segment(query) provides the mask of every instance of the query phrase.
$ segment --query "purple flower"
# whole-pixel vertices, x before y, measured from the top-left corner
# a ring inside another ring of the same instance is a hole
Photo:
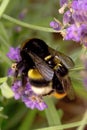
[[[68,0],[60,0],[60,7],[64,6],[63,5],[68,3]]]
[[[18,17],[19,17],[20,20],[23,20],[25,17],[28,11],[27,9],[23,9],[20,13]]]
[[[27,107],[32,109],[37,108],[37,109],[42,111],[43,110],[46,108],[47,108],[47,106],[42,99],[43,98],[37,95],[33,92],[29,83],[29,81],[27,81],[26,87],[24,91],[24,94],[22,96],[22,100],[25,104]]]
[[[81,44],[82,42],[87,48],[87,25],[83,24],[80,26],[81,30],[81,38],[80,36],[81,40]]]
[[[43,103],[43,99],[42,101],[38,101],[39,106],[38,104],[36,107],[37,109],[42,111],[43,110],[48,107],[46,103],[44,101]]]
[[[78,42],[80,41],[81,32],[81,28],[80,28],[73,24],[73,25],[67,28],[66,31],[65,40],[72,40]]]
[[[7,74],[9,76],[14,76],[15,71],[11,68],[9,68]]]
[[[55,21],[51,21],[50,23],[50,27],[51,27],[55,30],[60,30],[61,28],[61,27],[60,23],[59,23]]]
[[[76,1],[76,0],[72,2],[72,7],[71,5],[72,9],[72,16],[75,22],[80,24],[83,23],[81,24],[86,23],[87,25],[87,1],[85,0],[80,0]]]
[[[17,81],[16,80],[12,86],[12,89],[14,93],[14,97],[16,100],[20,99],[23,93],[23,89],[22,84],[20,80]]]
[[[30,92],[28,95],[24,95],[22,98],[22,100],[25,104],[27,107],[32,109],[37,108],[37,109],[42,111],[43,110],[48,107],[47,106],[43,101],[44,100],[40,99],[42,98],[36,95],[31,91]]]
[[[72,14],[69,10],[65,12],[63,16],[63,24],[65,25],[70,24],[74,24],[74,21],[72,17]]]
[[[80,43],[85,45],[87,48],[87,0],[74,0],[70,1],[66,0],[60,0],[60,4],[61,8],[59,9],[59,13],[63,14],[64,12],[63,19],[63,23],[59,24],[60,22],[57,23],[56,21],[56,24],[53,20],[50,24],[50,25],[53,29],[57,30],[61,29],[60,32],[65,40],[72,40],[77,42],[81,42]],[[64,14],[65,9],[66,7],[66,11]],[[61,26],[62,24],[62,28]]]
[[[20,48],[16,47],[18,48],[15,48],[11,47],[9,52],[7,53],[7,57],[11,60],[18,62],[21,60],[20,52]]]
[[[23,88],[22,83],[19,79],[18,81],[14,82],[13,86],[12,84],[12,89],[14,93],[14,97],[16,100],[21,99],[25,104],[28,108],[35,109],[35,108],[42,111],[43,110],[46,108],[47,108],[47,106],[44,102],[42,98],[42,97],[39,96],[33,93],[33,90],[32,92],[31,87],[28,81],[27,82],[25,88]]]

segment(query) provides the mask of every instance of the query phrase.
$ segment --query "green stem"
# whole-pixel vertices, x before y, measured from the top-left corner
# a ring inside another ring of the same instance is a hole
[[[78,67],[76,67],[72,69],[69,70],[71,71],[77,71],[84,70],[84,67],[82,66]]]
[[[3,0],[0,6],[0,18],[2,16],[10,0]]]
[[[7,20],[20,26],[25,27],[30,29],[42,31],[49,32],[56,32],[54,33],[58,32],[60,31],[56,31],[51,28],[48,28],[34,25],[26,23],[16,19],[12,18],[12,17],[5,14],[3,14],[2,17]]]
[[[60,116],[54,105],[53,101],[52,101],[51,97],[45,97],[45,101],[48,106],[48,107],[45,111],[47,118],[49,126],[60,125],[61,124],[60,117]]]
[[[33,122],[35,118],[37,111],[35,110],[30,110],[32,111],[29,110],[25,118],[18,129],[16,130],[30,130]]]
[[[87,110],[86,113],[85,113],[82,121],[78,129],[76,130],[84,130],[85,125],[87,122]]]
[[[7,48],[10,48],[10,45],[6,43],[8,42],[3,38],[0,36],[0,39]]]
[[[40,129],[35,129],[38,130],[58,130],[67,129],[80,126],[82,122],[83,121],[79,121],[77,122],[65,124],[63,125],[64,124],[60,125],[51,127]],[[87,122],[85,122],[85,126],[87,123]]]

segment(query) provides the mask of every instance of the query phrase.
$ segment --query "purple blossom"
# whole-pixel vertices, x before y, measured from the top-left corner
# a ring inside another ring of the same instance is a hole
[[[60,0],[60,7],[64,6],[63,5],[68,3],[68,0]]]
[[[15,71],[11,68],[9,68],[7,74],[9,76],[14,76]]]
[[[87,0],[74,0],[70,1],[66,0],[60,0],[60,4],[61,8],[60,7],[59,12],[63,14],[64,13],[62,22],[61,24],[62,26],[61,31],[60,29],[62,35],[65,40],[72,40],[77,42],[81,42],[80,43],[85,45],[87,48]],[[61,22],[55,23],[52,21],[50,24],[51,27],[56,30],[60,28],[57,28],[60,26],[57,24]],[[65,14],[64,12],[66,7],[67,7]]]
[[[16,80],[12,86],[12,89],[14,93],[14,97],[16,100],[20,99],[23,93],[23,89],[22,84],[20,80],[17,81]]]
[[[35,109],[35,108],[42,111],[43,110],[46,108],[47,108],[47,106],[40,96],[37,95],[32,92],[34,91],[31,90],[29,82],[27,80],[27,83],[24,89],[22,86],[22,82],[19,80],[17,81],[12,85],[12,89],[14,93],[14,97],[16,100],[21,99],[25,104],[28,108]]]
[[[7,53],[7,57],[11,60],[18,62],[21,60],[20,52],[20,48],[17,47],[17,48],[10,47],[10,51]]]
[[[37,108],[37,109],[42,111],[43,110],[46,108],[47,108],[47,106],[44,102],[41,97],[37,95],[33,92],[29,83],[29,81],[27,81],[26,87],[24,91],[24,95],[22,95],[22,100],[25,104],[27,107],[32,109]]]
[[[65,25],[70,24],[74,24],[74,21],[72,17],[72,14],[69,10],[65,12],[63,16],[63,24]]]
[[[26,8],[24,9],[20,12],[19,16],[18,16],[20,20],[23,20],[25,17],[28,11]]]
[[[72,3],[71,7],[72,9],[72,16],[75,22],[80,24],[83,23],[81,24],[86,23],[87,25],[87,1],[85,0],[77,0],[79,1],[74,0]]]
[[[81,28],[80,28],[73,24],[73,25],[67,28],[66,31],[65,40],[72,40],[78,42],[80,41],[81,32]]]
[[[29,95],[24,95],[22,98],[23,103],[24,102],[26,106],[32,109],[37,108],[37,109],[42,111],[43,110],[48,107],[47,106],[44,101],[43,103],[43,100],[41,99],[42,98],[36,95],[31,91],[30,91]]]
[[[36,106],[37,109],[42,111],[43,110],[48,107],[46,103],[42,101],[39,101],[36,103],[40,104]]]
[[[61,28],[61,27],[60,23],[59,23],[55,21],[51,21],[50,23],[50,27],[51,27],[55,30],[60,30]]]
[[[80,26],[81,30],[81,36],[80,39],[81,37],[81,41],[87,48],[87,25],[83,24]]]

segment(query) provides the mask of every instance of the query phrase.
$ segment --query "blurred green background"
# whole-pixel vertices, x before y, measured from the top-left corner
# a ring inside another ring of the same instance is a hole
[[[15,24],[7,20],[2,17],[0,20],[0,77],[4,77],[7,76],[7,71],[11,64],[11,62],[6,56],[6,54],[9,50],[10,46],[16,47],[21,45],[21,43],[27,39],[32,38],[34,37],[43,39],[47,44],[55,49],[60,51],[66,54],[67,55],[72,57],[75,62],[75,67],[77,67],[82,64],[81,63],[80,58],[81,47],[79,43],[75,43],[71,41],[63,41],[62,37],[61,35],[57,33],[53,33],[42,31],[35,30],[23,27]],[[12,97],[11,99],[7,99],[0,94],[0,108],[3,107],[4,109],[0,111],[0,126],[1,130],[31,130],[39,128],[43,128],[48,126],[48,122],[45,113],[45,111],[31,110],[28,108],[26,108],[24,104],[20,101],[15,101]],[[59,4],[57,0],[10,0],[10,1],[4,13],[16,19],[23,21],[27,23],[44,27],[49,27],[49,24],[53,19],[55,17],[60,20],[62,19],[62,16],[58,14],[58,12]],[[84,111],[87,109],[87,92],[84,88],[82,84],[81,76],[79,71],[70,70],[70,74],[75,91],[76,95],[76,100],[72,102],[67,102],[64,100],[58,100],[54,99],[55,105],[58,111],[59,110],[60,110],[61,122],[63,123],[67,123],[75,121],[78,121],[82,119]],[[75,130],[75,128],[71,129],[70,127],[70,130]]]

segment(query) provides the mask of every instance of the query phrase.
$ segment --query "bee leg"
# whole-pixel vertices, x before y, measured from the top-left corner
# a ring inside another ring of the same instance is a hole
[[[23,88],[25,88],[27,81],[28,76],[27,76],[29,68],[25,67],[22,71],[21,80],[22,78],[22,84]]]
[[[26,75],[25,71],[23,71],[21,76],[22,82],[22,87],[25,88],[27,81]]]
[[[13,83],[14,82],[17,80],[17,79],[19,71],[17,70],[15,70],[14,79]]]
[[[22,67],[23,66],[23,62],[21,61],[18,63],[17,64],[15,69],[14,78],[14,83],[16,81],[19,73],[19,71]]]
[[[52,90],[48,93],[41,96],[45,96],[50,95],[54,93],[54,90]]]

